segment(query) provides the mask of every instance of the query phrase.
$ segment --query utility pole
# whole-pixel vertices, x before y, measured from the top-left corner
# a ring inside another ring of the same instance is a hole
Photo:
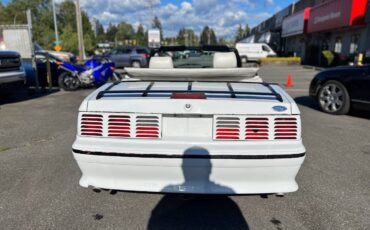
[[[29,8],[26,12],[28,28],[29,37],[29,41],[31,45],[31,52],[32,64],[32,68],[35,74],[35,76],[36,92],[38,93],[40,89],[38,72],[36,62],[34,46],[33,42],[32,31],[33,27],[32,22],[32,18],[31,11]]]
[[[56,44],[54,45],[59,45],[59,37],[58,33],[57,20],[56,15],[55,4],[55,0],[52,0],[53,17],[54,21],[55,38],[55,40]]]
[[[185,41],[185,46],[188,46],[188,34],[186,30],[184,35]]]
[[[76,13],[77,31],[78,37],[79,55],[81,60],[85,59],[84,41],[83,38],[82,22],[81,13],[80,4],[79,0],[76,0]]]
[[[154,10],[153,8],[154,4],[154,0],[149,0],[150,14],[150,21],[148,29],[151,28],[153,28],[154,14]]]

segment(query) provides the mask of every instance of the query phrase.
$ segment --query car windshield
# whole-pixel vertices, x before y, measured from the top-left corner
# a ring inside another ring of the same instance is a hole
[[[213,68],[213,57],[215,52],[228,52],[232,51],[227,48],[228,47],[218,46],[209,48],[199,47],[163,47],[156,51],[151,56],[167,57],[171,57],[173,62],[174,68]]]

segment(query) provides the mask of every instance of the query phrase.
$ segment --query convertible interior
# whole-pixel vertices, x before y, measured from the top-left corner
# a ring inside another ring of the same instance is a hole
[[[246,81],[261,82],[262,80],[257,74],[258,68],[242,68],[239,55],[236,51],[225,46],[219,46],[222,48],[214,49],[187,48],[183,47],[165,47],[153,53],[149,63],[149,68],[144,68],[140,69],[134,68],[124,68],[127,72],[128,77],[145,80],[209,80]]]

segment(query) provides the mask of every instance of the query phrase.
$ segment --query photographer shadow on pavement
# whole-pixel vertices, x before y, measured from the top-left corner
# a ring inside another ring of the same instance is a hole
[[[184,195],[174,194],[167,194],[163,197],[152,211],[148,226],[148,230],[161,229],[249,229],[248,225],[242,214],[237,204],[230,198],[226,195],[187,195],[184,193],[199,193],[203,191],[211,190],[219,193],[228,194],[232,194],[235,192],[230,188],[217,184],[209,180],[212,172],[212,166],[208,151],[203,148],[195,147],[185,150],[182,164],[182,168],[184,179],[185,180],[182,184],[166,186],[162,191],[164,193],[172,191],[183,191]],[[195,159],[190,156],[199,156],[201,155],[202,159]]]

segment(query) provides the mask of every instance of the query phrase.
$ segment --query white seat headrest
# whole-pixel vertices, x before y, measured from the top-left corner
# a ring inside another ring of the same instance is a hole
[[[149,68],[156,69],[170,69],[174,68],[173,61],[171,57],[151,57],[149,64]]]
[[[213,58],[213,68],[236,68],[237,66],[237,60],[236,56],[234,52],[215,52]]]

